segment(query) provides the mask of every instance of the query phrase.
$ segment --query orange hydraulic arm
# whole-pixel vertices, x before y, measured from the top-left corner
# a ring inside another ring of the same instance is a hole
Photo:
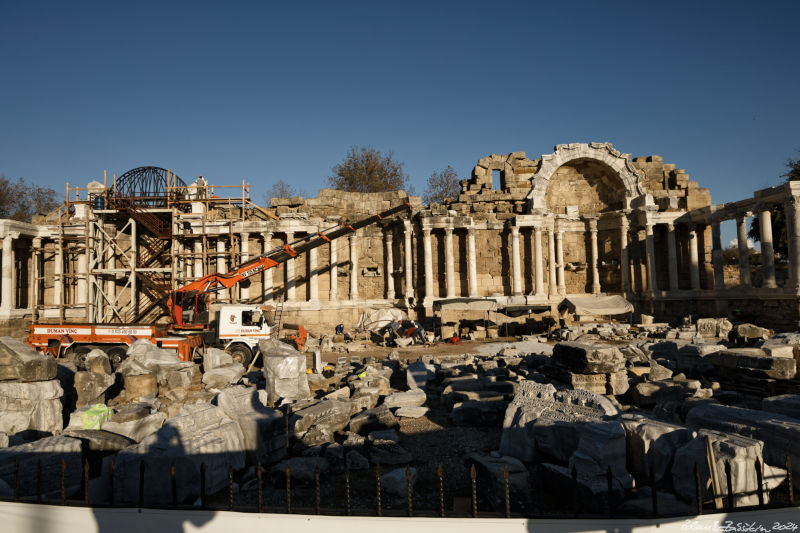
[[[400,205],[376,215],[351,223],[346,222],[318,233],[310,235],[272,250],[237,267],[229,273],[212,273],[196,280],[178,289],[170,294],[168,304],[170,310],[172,327],[180,329],[203,329],[208,322],[208,294],[217,291],[227,289],[250,277],[280,264],[310,250],[390,216],[405,211],[411,211],[411,204],[407,201]]]

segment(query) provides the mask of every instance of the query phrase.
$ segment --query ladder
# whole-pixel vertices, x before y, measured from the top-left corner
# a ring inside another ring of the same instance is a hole
[[[276,339],[280,339],[280,333],[282,326],[282,317],[284,308],[285,298],[285,292],[282,292],[280,300],[276,304],[275,313],[274,311],[275,324],[274,328],[275,332],[272,338]]]

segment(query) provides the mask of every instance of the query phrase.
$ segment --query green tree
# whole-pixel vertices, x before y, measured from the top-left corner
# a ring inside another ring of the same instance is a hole
[[[22,177],[15,182],[0,174],[0,218],[29,222],[34,216],[47,213],[55,209],[60,203],[57,198],[57,194],[53,189],[26,183]]]
[[[427,181],[427,186],[423,195],[423,202],[426,204],[437,203],[442,204],[449,200],[457,198],[461,191],[460,181],[456,172],[449,164],[445,169],[439,172],[434,171]]]
[[[771,221],[773,237],[773,247],[775,252],[784,256],[788,255],[788,236],[785,211],[782,204],[772,205],[771,211]],[[796,159],[788,159],[786,162],[787,171],[780,176],[789,181],[800,181],[800,158]],[[760,226],[758,217],[754,217],[752,221],[748,236],[755,241],[760,241]]]
[[[395,160],[393,152],[384,154],[371,147],[360,147],[352,146],[342,162],[332,167],[332,175],[326,179],[332,188],[346,191],[367,193],[400,190],[404,190],[411,194],[412,190],[408,182],[408,177],[403,170],[403,163]]]
[[[270,206],[273,198],[282,198],[305,197],[307,193],[303,189],[292,185],[281,179],[274,183],[268,191],[264,195],[264,202],[266,206]]]

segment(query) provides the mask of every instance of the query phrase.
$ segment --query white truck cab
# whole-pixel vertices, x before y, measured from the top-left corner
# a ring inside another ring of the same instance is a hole
[[[234,359],[241,362],[246,368],[252,359],[258,352],[258,342],[262,339],[269,339],[271,335],[272,314],[269,309],[259,305],[247,304],[225,304],[220,307],[217,332],[218,340],[223,346],[226,352],[232,355]]]

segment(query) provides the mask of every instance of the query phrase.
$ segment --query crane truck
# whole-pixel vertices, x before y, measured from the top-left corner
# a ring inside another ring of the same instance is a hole
[[[221,347],[246,366],[256,354],[259,340],[272,337],[272,324],[270,318],[270,307],[259,304],[224,304],[220,307],[218,320],[210,321],[209,296],[218,291],[229,289],[255,275],[279,265],[304,253],[398,213],[411,210],[411,204],[407,201],[388,210],[352,223],[346,222],[273,249],[224,273],[211,273],[169,293],[167,303],[170,320],[168,324],[145,325],[129,324],[31,324],[27,343],[37,349],[58,357],[62,356],[78,359],[96,347],[106,351],[113,363],[118,364],[126,355],[127,347],[138,339],[145,339],[162,348],[175,349],[181,360],[190,361],[206,346]],[[299,325],[295,342],[300,349],[305,339],[305,330]]]

